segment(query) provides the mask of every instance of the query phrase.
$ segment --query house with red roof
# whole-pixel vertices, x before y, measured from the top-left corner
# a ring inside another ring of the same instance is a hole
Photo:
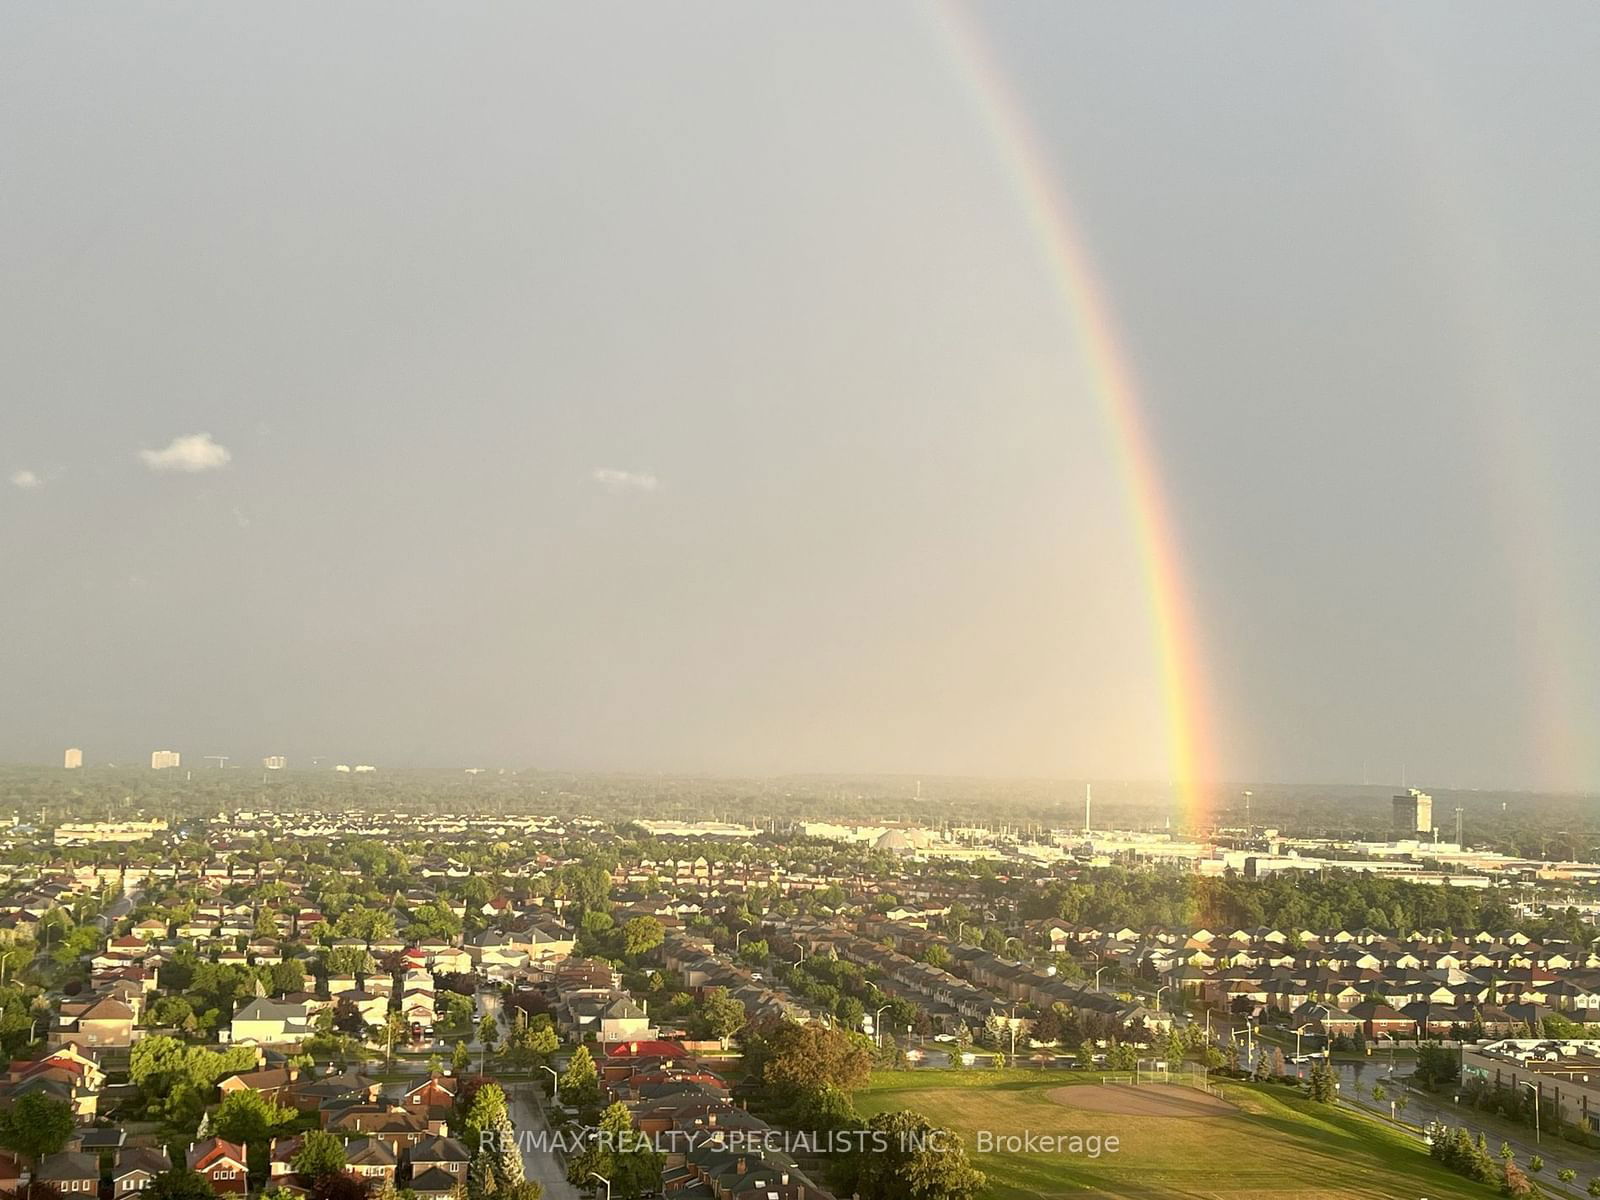
[[[680,1043],[658,1039],[641,1039],[629,1041],[612,1042],[607,1048],[607,1059],[640,1058],[676,1059],[688,1057],[688,1053]]]
[[[220,1138],[212,1137],[191,1145],[186,1155],[186,1166],[207,1178],[217,1195],[248,1194],[247,1148],[243,1145],[232,1143]]]

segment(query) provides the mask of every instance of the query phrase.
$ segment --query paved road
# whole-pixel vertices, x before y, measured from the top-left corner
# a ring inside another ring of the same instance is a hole
[[[1501,1141],[1508,1142],[1516,1152],[1516,1162],[1525,1169],[1531,1157],[1537,1153],[1545,1160],[1545,1170],[1536,1178],[1542,1188],[1562,1194],[1567,1187],[1554,1178],[1561,1168],[1571,1168],[1577,1171],[1577,1181],[1570,1194],[1578,1195],[1590,1179],[1600,1175],[1600,1157],[1554,1137],[1546,1137],[1536,1144],[1532,1129],[1509,1131],[1495,1123],[1487,1122],[1474,1110],[1462,1107],[1449,1098],[1439,1099],[1413,1089],[1403,1089],[1389,1080],[1385,1072],[1369,1070],[1359,1073],[1360,1082],[1352,1086],[1349,1074],[1341,1070],[1341,1099],[1384,1116],[1389,1115],[1390,1104],[1376,1102],[1370,1094],[1374,1085],[1381,1083],[1392,1097],[1404,1090],[1407,1099],[1403,1117],[1407,1122],[1424,1125],[1435,1119],[1451,1127],[1461,1126],[1474,1134],[1483,1132],[1491,1153],[1497,1157]]]
[[[543,1112],[540,1092],[535,1086],[527,1084],[510,1085],[512,1091],[510,1109],[513,1123],[521,1141],[526,1177],[542,1185],[544,1200],[578,1200],[579,1191],[566,1180],[563,1166],[552,1154],[535,1146],[531,1135],[549,1131]]]

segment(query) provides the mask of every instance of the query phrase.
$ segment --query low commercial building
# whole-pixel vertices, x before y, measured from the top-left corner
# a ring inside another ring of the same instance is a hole
[[[1506,1039],[1477,1046],[1466,1046],[1462,1052],[1463,1082],[1512,1092],[1525,1091],[1537,1093],[1545,1121],[1555,1116],[1574,1125],[1587,1123],[1592,1129],[1600,1117],[1600,1039]]]

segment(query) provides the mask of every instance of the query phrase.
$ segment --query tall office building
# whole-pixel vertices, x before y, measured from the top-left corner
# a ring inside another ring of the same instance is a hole
[[[181,754],[175,751],[167,750],[158,750],[151,753],[151,769],[156,770],[181,767]]]
[[[82,767],[83,759],[81,748],[69,748],[65,751],[64,758],[64,769],[76,769]]]
[[[1393,833],[1397,839],[1413,839],[1419,834],[1426,834],[1432,831],[1432,796],[1411,787],[1404,793],[1393,796]]]
[[[262,762],[263,767],[268,770],[283,770],[286,766],[286,758],[280,754],[263,757]]]

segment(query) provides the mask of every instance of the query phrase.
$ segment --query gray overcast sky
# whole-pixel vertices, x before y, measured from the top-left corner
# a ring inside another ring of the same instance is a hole
[[[124,762],[151,749],[383,762],[725,770],[866,769],[1162,778],[1168,771],[1159,682],[1131,518],[1107,437],[1012,182],[928,8],[890,5],[6,5],[0,6],[0,718],[0,758],[56,761],[63,745]],[[1234,779],[1392,780],[1600,787],[1599,525],[1600,329],[1600,19],[1588,1],[1534,5],[992,4],[972,9],[1072,203],[1134,367],[1185,558],[1220,771]]]

